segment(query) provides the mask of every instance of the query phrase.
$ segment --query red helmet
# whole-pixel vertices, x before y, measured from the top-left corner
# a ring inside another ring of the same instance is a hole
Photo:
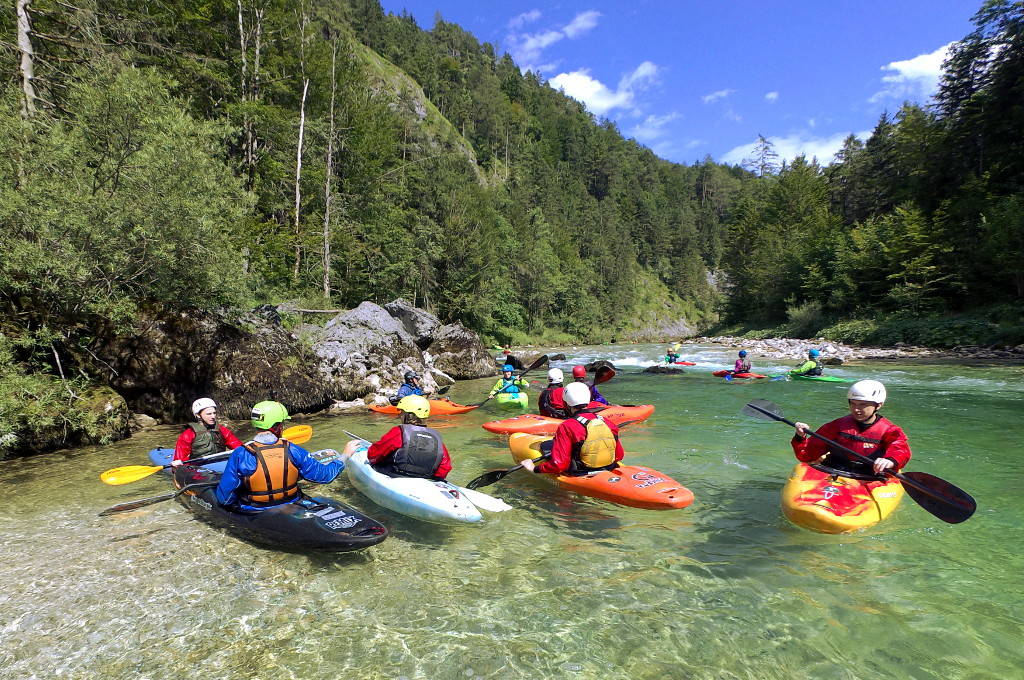
[[[575,365],[572,370],[572,374],[574,378],[585,378],[587,374],[585,366],[581,365]]]

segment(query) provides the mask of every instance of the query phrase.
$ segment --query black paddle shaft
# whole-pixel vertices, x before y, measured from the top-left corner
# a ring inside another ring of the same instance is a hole
[[[909,473],[925,478],[932,483],[939,483],[949,495],[943,494],[907,475],[886,470],[885,473],[900,480],[904,484],[957,509],[962,513],[952,517],[937,511],[933,504],[923,503],[919,497],[912,495],[917,502],[934,515],[950,523],[959,523],[969,518],[976,509],[976,503],[970,495],[944,480],[924,473]],[[874,461],[807,428],[806,433],[845,453],[854,459],[873,466]],[[796,424],[785,417],[767,410],[753,403],[748,403],[747,406],[773,419],[787,424],[795,428]]]
[[[147,506],[153,504],[173,499],[186,492],[217,485],[218,482],[204,482],[187,485],[173,492],[157,496],[119,504],[100,512],[98,516],[106,516]]]

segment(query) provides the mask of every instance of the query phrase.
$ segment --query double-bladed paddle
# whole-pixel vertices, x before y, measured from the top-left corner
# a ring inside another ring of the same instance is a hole
[[[104,483],[111,485],[122,485],[140,480],[165,469],[172,467],[171,464],[156,466],[146,466],[136,465],[114,468],[101,473],[100,478]],[[309,441],[312,435],[312,427],[308,425],[296,425],[283,431],[282,438],[296,444],[302,444]],[[192,459],[186,462],[191,465],[203,465],[227,460],[231,452],[225,451],[200,458]]]
[[[526,374],[544,365],[548,360],[548,355],[542,355],[527,368],[523,372],[519,374],[518,378],[522,378]],[[507,388],[503,388],[490,395],[485,400],[472,406],[476,407],[480,407],[487,403],[495,396],[500,393],[507,391]]]
[[[900,479],[908,495],[924,509],[947,523],[960,523],[971,517],[976,509],[976,502],[969,494],[952,484],[942,479],[926,473],[912,471],[901,473],[886,470],[884,474]],[[795,423],[783,417],[781,407],[767,400],[754,400],[746,405],[741,411],[746,415],[761,418],[769,418],[795,427]],[[844,453],[852,459],[871,465],[874,461],[811,430],[807,430],[808,434]]]
[[[511,468],[494,470],[485,473],[470,481],[466,486],[469,489],[473,490],[493,484],[511,473],[523,468],[523,462]],[[531,460],[538,462],[549,457],[551,453],[546,453],[539,457]]]
[[[156,496],[123,503],[113,506],[99,513],[99,516],[106,516],[135,509],[154,504],[173,499],[182,494],[187,492],[209,487],[216,486],[219,482],[203,482],[201,483],[189,484],[173,492]]]

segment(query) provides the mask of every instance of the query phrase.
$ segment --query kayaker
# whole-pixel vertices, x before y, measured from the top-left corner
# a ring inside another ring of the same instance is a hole
[[[539,414],[543,416],[564,419],[569,417],[568,409],[565,403],[563,394],[564,390],[563,383],[564,377],[563,370],[556,368],[551,368],[548,372],[549,385],[541,393],[538,399]]]
[[[588,387],[590,391],[590,400],[598,402],[605,406],[610,404],[607,400],[597,389],[596,384],[591,383],[587,383],[587,372],[585,366],[581,365],[575,365],[572,370],[575,383],[581,383]]]
[[[881,382],[873,380],[862,380],[853,384],[848,391],[849,415],[827,423],[817,430],[819,434],[858,452],[874,461],[871,467],[859,461],[851,460],[840,451],[830,452],[827,444],[815,438],[808,437],[809,426],[801,422],[795,423],[796,434],[791,443],[797,459],[803,462],[814,462],[826,457],[824,463],[831,467],[852,472],[881,474],[887,470],[895,472],[904,467],[912,455],[907,439],[902,429],[880,415],[879,411],[886,401],[886,389]]]
[[[818,349],[812,348],[808,350],[808,360],[795,369],[788,373],[793,376],[801,375],[812,376],[819,376],[823,374],[823,364],[819,361],[820,353]]]
[[[497,363],[504,365],[512,365],[514,370],[523,370],[524,367],[521,361],[516,356],[512,355],[509,348],[505,347],[503,350],[502,356],[496,357]]]
[[[407,396],[412,395],[423,396],[424,392],[419,383],[419,375],[414,371],[405,371],[403,378],[404,382],[399,388],[396,396],[399,400]]]
[[[239,446],[232,452],[216,490],[216,498],[221,505],[228,506],[240,505],[243,510],[257,510],[294,501],[301,496],[297,481],[304,479],[319,483],[330,483],[345,468],[341,459],[324,464],[313,458],[305,449],[280,438],[284,421],[290,419],[286,407],[275,401],[264,401],[252,406],[251,425],[260,431],[251,441]]]
[[[495,384],[487,397],[493,397],[500,392],[501,393],[517,394],[520,390],[525,390],[528,386],[528,381],[520,377],[514,377],[513,373],[515,369],[512,364],[505,364],[502,368],[502,375]]]
[[[672,346],[667,349],[665,360],[666,364],[673,364],[680,359],[680,355],[677,350],[677,346]]]
[[[746,350],[740,350],[738,353],[738,358],[735,363],[734,368],[731,372],[732,374],[741,373],[750,373],[752,368],[751,363],[747,358],[748,354]]]
[[[239,447],[243,444],[228,428],[217,423],[217,405],[213,399],[204,397],[194,401],[191,408],[196,421],[185,428],[178,436],[171,465],[176,467],[193,458],[205,456]]]
[[[618,436],[619,428],[615,423],[606,420],[594,412],[604,408],[603,404],[591,400],[586,384],[575,382],[565,387],[563,396],[572,416],[560,424],[551,443],[550,456],[537,464],[528,459],[521,462],[525,469],[539,473],[564,474],[572,476],[584,475],[593,470],[614,469],[625,454]]]
[[[422,424],[430,413],[430,402],[422,396],[410,395],[402,399],[397,405],[403,416],[401,425],[393,427],[367,449],[367,461],[379,472],[394,477],[411,477],[444,480],[452,468],[449,453],[437,431]],[[359,443],[351,441],[350,446]]]

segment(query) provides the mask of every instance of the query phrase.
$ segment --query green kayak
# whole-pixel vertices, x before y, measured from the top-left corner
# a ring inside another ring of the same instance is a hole
[[[502,406],[514,408],[527,408],[529,402],[528,395],[524,392],[512,393],[504,392],[496,395],[495,399],[498,404]]]
[[[856,382],[856,380],[826,375],[815,376],[803,375],[793,375],[792,378],[799,380],[807,380],[829,382],[849,383]]]

